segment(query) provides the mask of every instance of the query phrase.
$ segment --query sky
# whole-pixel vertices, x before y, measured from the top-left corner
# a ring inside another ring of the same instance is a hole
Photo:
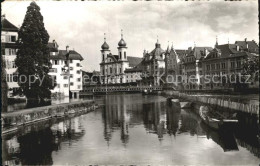
[[[55,1],[35,1],[41,9],[40,11],[44,18],[44,24],[50,36],[50,42],[55,39],[59,45],[59,49],[65,49],[67,45],[82,55],[84,59],[82,63],[84,71],[88,71],[99,70],[99,64],[101,61],[101,46],[104,41],[104,33],[106,33],[106,38],[111,50],[112,54],[117,55],[117,51],[118,43],[121,38],[121,29],[123,29],[123,37],[128,46],[127,55],[129,56],[142,57],[144,49],[150,52],[154,49],[157,40],[157,36],[162,48],[166,49],[168,45],[173,45],[175,49],[187,49],[188,47],[201,46],[209,46],[214,47],[217,35],[219,44],[233,43],[237,40],[254,40],[259,44],[258,29],[258,1],[227,2],[219,1],[202,2],[158,1],[121,2],[123,1],[103,2],[87,1],[89,2]],[[2,3],[2,14],[5,14],[8,20],[18,27],[22,25],[26,11],[31,1],[11,1]]]

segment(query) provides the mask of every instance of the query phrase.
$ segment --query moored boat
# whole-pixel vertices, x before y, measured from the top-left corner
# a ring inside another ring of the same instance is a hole
[[[180,107],[183,108],[191,108],[192,102],[180,102]]]
[[[238,120],[233,117],[226,117],[223,115],[222,115],[216,111],[217,112],[210,111],[210,108],[207,106],[201,106],[199,112],[199,114],[203,121],[205,123],[210,127],[217,130],[223,127],[223,126],[228,127],[228,125],[230,125],[238,122]]]

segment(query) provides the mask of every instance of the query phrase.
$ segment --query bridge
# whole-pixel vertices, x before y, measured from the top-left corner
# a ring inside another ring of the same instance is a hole
[[[149,91],[147,92],[162,91],[163,89],[163,87],[161,86],[106,86],[103,86],[99,87],[90,87],[84,88],[84,90],[80,92],[80,95],[87,95],[103,93],[120,92],[143,92],[145,90]]]

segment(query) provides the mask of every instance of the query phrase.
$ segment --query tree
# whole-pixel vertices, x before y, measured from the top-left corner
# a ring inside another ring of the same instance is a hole
[[[28,100],[33,99],[42,101],[47,98],[50,99],[51,95],[50,89],[54,88],[53,81],[52,83],[52,78],[48,75],[51,64],[49,60],[49,49],[47,46],[49,40],[49,36],[47,31],[44,26],[43,17],[40,12],[40,8],[34,1],[27,7],[27,11],[22,25],[18,32],[18,41],[19,49],[18,47],[17,57],[15,61],[16,65],[18,68],[19,77],[18,82],[22,89]]]
[[[6,79],[5,63],[3,56],[1,56],[1,98],[2,106],[1,108],[2,112],[7,112],[7,99],[8,87]]]

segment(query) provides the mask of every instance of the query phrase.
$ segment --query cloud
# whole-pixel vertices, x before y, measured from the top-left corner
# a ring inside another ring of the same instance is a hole
[[[65,49],[66,44],[80,53],[84,58],[83,65],[83,69],[88,71],[99,70],[99,64],[101,60],[101,55],[100,50],[103,43],[104,33],[107,33],[107,41],[113,54],[117,54],[117,45],[121,37],[120,33],[122,28],[124,33],[124,38],[127,43],[129,56],[136,56],[141,57],[144,49],[152,51],[158,35],[159,40],[163,49],[166,49],[168,42],[173,42],[175,49],[187,49],[187,47],[193,46],[195,41],[197,46],[214,46],[216,37],[218,34],[219,44],[227,43],[228,37],[231,44],[236,40],[242,40],[247,37],[250,40],[254,39],[258,42],[258,30],[257,1],[253,2],[151,2],[51,2],[42,2],[38,1],[37,3],[41,8],[41,12],[44,18],[45,26],[50,36],[50,42],[54,39],[58,42],[60,49]],[[21,25],[28,6],[30,2],[26,1],[22,2],[4,2],[2,5],[2,12],[6,14],[7,19],[16,25]]]

